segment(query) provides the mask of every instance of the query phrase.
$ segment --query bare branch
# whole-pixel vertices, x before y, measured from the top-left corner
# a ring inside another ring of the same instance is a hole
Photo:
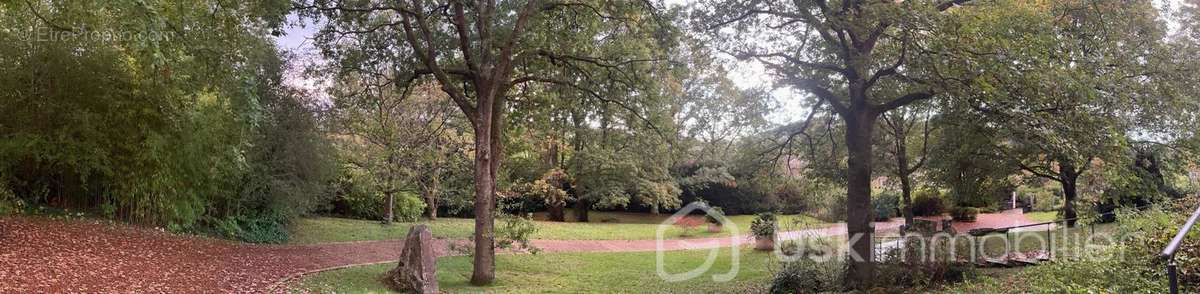
[[[669,137],[665,135],[665,133],[658,129],[656,125],[637,110],[627,104],[607,98],[593,90],[571,82],[547,77],[526,76],[513,80],[516,82],[524,83],[529,82],[537,82],[548,83],[571,88],[578,90],[586,94],[590,97],[606,103],[612,103],[628,111],[645,124],[661,138],[669,141]]]
[[[763,58],[781,58],[794,65],[815,69],[829,71],[841,74],[846,77],[851,73],[845,68],[834,64],[815,62],[808,62],[786,54],[775,52],[777,53],[757,53],[745,52],[740,54],[739,59],[751,57],[761,60]]]
[[[432,37],[430,35],[428,26],[423,15],[418,13],[401,13],[404,32],[406,39],[419,59],[441,84],[442,88],[452,99],[466,115],[473,125],[478,125],[480,119],[478,116],[475,108],[467,97],[464,90],[456,88],[455,84],[446,73],[438,64],[436,55],[438,54],[433,47]],[[415,30],[413,26],[414,21],[413,18],[416,18],[415,22],[423,33],[425,42],[423,47],[421,41],[418,41]],[[413,0],[414,4],[418,4],[417,0]]]
[[[900,97],[878,106],[872,107],[876,113],[884,113],[920,100],[931,98],[935,94],[930,92],[913,92]]]
[[[470,45],[470,35],[467,29],[468,27],[463,6],[464,4],[459,1],[454,1],[453,5],[454,13],[453,24],[458,35],[459,49],[463,55],[464,62],[467,66],[469,71],[474,72],[479,72],[478,67],[475,60],[473,58],[473,51]]]
[[[65,26],[59,25],[55,23],[50,21],[38,12],[37,8],[29,1],[27,0],[25,2],[29,9],[32,14],[38,19],[42,22],[51,27],[57,30],[70,32],[74,32],[73,29]]]
[[[821,83],[813,79],[795,78],[790,79],[792,85],[802,88],[818,97],[820,99],[829,103],[830,105],[836,112],[844,117],[849,117],[850,113],[848,107],[840,101],[838,100],[838,96],[828,89],[821,85]]]

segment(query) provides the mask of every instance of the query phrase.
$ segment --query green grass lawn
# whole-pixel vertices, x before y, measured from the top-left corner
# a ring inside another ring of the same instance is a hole
[[[648,293],[761,293],[769,282],[774,261],[771,253],[757,252],[744,247],[739,250],[739,266],[736,278],[727,282],[714,282],[711,276],[728,272],[732,266],[731,249],[722,249],[712,267],[700,277],[680,282],[668,282],[657,275],[655,252],[606,253],[571,253],[524,255],[497,255],[497,281],[489,287],[475,287],[468,284],[471,271],[471,258],[463,256],[440,258],[438,262],[438,281],[442,291],[452,293],[578,293],[607,292]],[[387,263],[325,272],[310,276],[300,281],[294,290],[321,293],[390,293],[379,281],[380,276],[396,264]],[[671,251],[665,253],[664,264],[667,272],[677,274],[691,270],[705,263],[709,250]]]
[[[530,238],[553,240],[640,240],[655,239],[659,225],[671,215],[667,214],[660,215],[613,212],[591,212],[589,223],[565,222],[535,221],[538,231]],[[332,242],[397,239],[402,239],[411,226],[418,223],[395,223],[391,225],[382,225],[377,221],[348,219],[325,217],[298,219],[292,230],[290,243],[305,244]],[[425,221],[417,222],[429,225],[435,237],[440,238],[465,239],[472,234],[474,226],[473,219],[451,218],[440,218],[434,221]],[[664,234],[670,238],[685,238],[727,236],[733,231],[727,228],[719,233],[709,233],[704,226],[686,232],[677,226],[670,226]],[[780,224],[789,224],[796,222],[818,227],[822,223],[811,217],[800,215],[780,216]],[[749,227],[754,215],[739,215],[728,217],[737,225],[739,234],[749,234]],[[535,220],[543,217],[535,214]]]
[[[1038,212],[1033,212],[1025,213],[1025,216],[1031,220],[1037,222],[1049,222],[1057,220],[1058,216],[1056,211],[1042,211]]]

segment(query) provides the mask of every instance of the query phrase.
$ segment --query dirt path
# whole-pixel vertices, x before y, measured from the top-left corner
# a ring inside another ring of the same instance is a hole
[[[154,230],[90,220],[58,220],[35,217],[0,217],[0,293],[82,292],[269,292],[282,281],[306,273],[354,265],[395,261],[402,245],[400,240],[371,241],[302,245],[252,245],[208,238],[181,236]],[[698,249],[741,245],[752,241],[748,236],[666,240],[660,244],[655,240],[536,240],[532,243],[546,252],[616,252],[641,251]],[[1013,225],[1032,222],[1020,214],[980,214],[980,222],[955,226],[960,232],[973,227]],[[814,236],[832,236],[845,234],[844,223],[824,228],[781,233],[781,238],[787,239]],[[896,231],[902,220],[875,223],[877,232]],[[439,256],[449,255],[448,240],[438,240]]]

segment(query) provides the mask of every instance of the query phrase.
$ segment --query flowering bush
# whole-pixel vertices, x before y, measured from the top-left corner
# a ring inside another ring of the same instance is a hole
[[[681,236],[691,236],[693,230],[706,222],[698,217],[685,216],[678,219],[673,224],[678,227],[682,230]]]

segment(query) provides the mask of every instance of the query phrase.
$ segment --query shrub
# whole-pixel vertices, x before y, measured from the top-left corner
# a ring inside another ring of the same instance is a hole
[[[945,206],[943,198],[938,190],[934,189],[920,189],[915,192],[913,196],[913,214],[917,216],[938,216],[945,212]]]
[[[643,179],[639,179],[635,185],[635,191],[634,196],[639,203],[649,206],[652,213],[657,214],[662,210],[667,209],[676,209],[680,208],[681,202],[680,195],[682,191],[676,183],[672,181],[654,181]]]
[[[769,199],[769,194],[765,193],[761,193],[752,189],[749,185],[733,187],[718,185],[710,185],[702,189],[696,188],[689,189],[685,188],[681,190],[680,197],[681,203],[688,203],[693,201],[704,200],[716,206],[722,207],[726,213],[733,214],[748,214],[771,210],[775,204],[774,200]]]
[[[770,205],[777,210],[787,214],[795,214],[809,211],[815,204],[809,199],[807,190],[798,183],[794,181],[789,181],[779,185],[767,193],[764,193]]]
[[[825,237],[812,237],[808,238],[802,238],[794,240],[789,240],[783,241],[780,247],[781,252],[788,256],[798,255],[805,258],[812,257],[823,257],[830,256],[837,253],[839,246],[837,241],[831,238]]]
[[[810,192],[808,201],[812,203],[808,212],[815,217],[822,220],[831,222],[844,221],[846,216],[846,189],[842,187],[820,184],[810,186],[814,189]]]
[[[1125,259],[1141,259],[1151,262],[1148,267],[1156,271],[1163,269],[1166,261],[1156,257],[1178,231],[1180,227],[1198,205],[1197,198],[1191,197],[1171,203],[1165,208],[1154,208],[1141,212],[1128,209],[1119,209],[1117,217],[1120,221],[1119,234],[1129,239],[1124,242],[1128,246]],[[1200,243],[1194,240],[1200,240],[1200,229],[1193,228],[1177,250],[1176,257],[1178,264],[1181,284],[1190,285],[1200,284],[1200,263],[1195,262],[1200,256]]]
[[[837,259],[824,262],[818,262],[808,258],[800,258],[796,260],[783,263],[781,269],[775,273],[768,293],[776,294],[791,293],[815,293],[838,292],[842,288],[845,269],[844,263]]]
[[[906,290],[926,288],[941,284],[960,282],[973,275],[974,269],[971,265],[942,261],[933,261],[929,262],[888,262],[880,263],[877,268],[875,283],[875,287],[886,287],[892,290]],[[889,293],[897,291],[883,291],[879,293]]]
[[[1027,277],[1024,281],[1028,288],[1037,293],[1167,293],[1166,279],[1162,274],[1162,267],[1148,264],[1147,260],[1157,260],[1151,256],[1127,257],[1122,258],[1119,253],[1123,247],[1118,245],[1100,250],[1097,256],[1064,262],[1058,262],[1043,266],[1038,266],[1026,273]],[[1182,292],[1188,293],[1186,286]]]
[[[224,238],[253,243],[266,243],[279,244],[288,240],[289,236],[286,227],[287,221],[284,216],[276,214],[261,214],[257,215],[236,215],[213,221],[211,227],[215,230],[215,234]]]
[[[494,247],[501,249],[508,249],[520,251],[525,251],[534,254],[540,253],[540,248],[533,246],[530,240],[531,236],[536,233],[538,229],[536,224],[532,219],[532,214],[520,215],[516,215],[504,213],[498,213],[496,217],[500,224],[495,227],[495,232]],[[472,235],[466,240],[459,240],[451,241],[447,249],[452,252],[467,256],[473,256],[475,252],[474,249],[474,236]]]
[[[961,207],[957,207],[951,211],[951,216],[954,220],[958,221],[971,222],[975,221],[977,214],[981,211],[977,208],[973,207]]]
[[[705,200],[713,205],[723,207],[726,212],[732,214],[748,214],[771,209],[772,201],[765,201],[768,197],[763,187],[750,184],[749,177],[742,179],[735,177],[724,163],[713,161],[701,161],[681,164],[671,167],[671,173],[677,177],[677,187],[668,187],[670,192],[678,196],[679,200],[674,206],[678,207],[678,203],[688,203],[700,200]],[[648,207],[652,208],[653,201],[646,201],[642,200]],[[638,189],[642,190],[653,190],[651,189]]]
[[[535,222],[532,221],[532,215],[528,214],[524,216],[504,214],[500,214],[501,223],[496,229],[496,247],[502,249],[514,249],[527,251],[535,254],[541,251],[539,248],[533,246],[530,242],[530,238],[538,229]]]
[[[20,198],[16,197],[14,193],[8,188],[6,183],[1,176],[0,179],[0,215],[3,215],[15,213],[24,208],[23,202]]]
[[[382,220],[386,213],[387,197],[370,184],[365,175],[360,175],[353,172],[345,172],[339,180],[338,189],[334,202],[333,213],[354,218],[376,220]],[[393,212],[397,221],[416,221],[424,211],[425,203],[414,193],[406,191],[400,191],[395,194]]]
[[[546,172],[538,179],[531,182],[516,183],[510,186],[511,192],[498,200],[502,209],[509,209],[508,213],[525,214],[545,208],[556,208],[560,211],[570,199],[569,194],[561,188],[570,181],[567,174],[563,170],[555,168]]]
[[[386,213],[385,209],[387,201],[385,196],[378,194],[372,195],[358,195],[342,198],[349,206],[348,216],[361,219],[380,220],[384,218]],[[417,220],[423,212],[425,205],[423,201],[419,199],[417,195],[410,192],[399,192],[394,195],[394,202],[393,213],[396,221],[407,222]]]
[[[499,191],[495,194],[498,212],[516,215],[523,215],[546,209],[545,201],[541,197],[530,190],[536,188],[530,183],[522,183],[518,184],[513,184],[510,191]]]
[[[896,216],[900,196],[892,192],[882,192],[877,195],[877,197],[871,201],[874,208],[874,219],[877,221],[885,221]]]
[[[417,195],[410,193],[402,193],[397,195],[395,202],[394,213],[397,221],[406,222],[413,222],[418,220],[423,213],[427,205]]]
[[[706,222],[699,217],[685,216],[680,218],[675,221],[674,225],[678,227],[682,230],[681,236],[687,237],[692,235],[692,231]]]
[[[757,218],[752,221],[751,230],[756,237],[766,237],[775,235],[777,226],[777,219],[774,213],[767,212],[758,214]]]

